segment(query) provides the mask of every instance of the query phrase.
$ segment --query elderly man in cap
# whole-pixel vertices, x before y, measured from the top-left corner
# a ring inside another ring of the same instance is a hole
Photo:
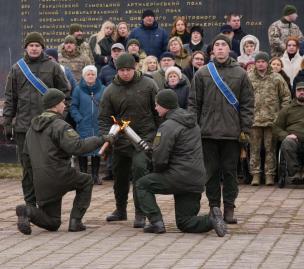
[[[93,182],[90,176],[76,171],[76,169],[71,167],[71,156],[86,153],[98,148],[103,144],[104,138],[93,136],[82,140],[73,128],[63,120],[63,114],[65,107],[64,101],[65,95],[60,91],[51,87],[44,96],[42,101],[45,111],[40,115],[34,118],[27,133],[23,152],[26,166],[33,172],[33,180],[37,201],[39,208],[26,205],[18,205],[16,208],[16,213],[18,217],[18,221],[17,225],[20,232],[24,234],[31,234],[31,227],[30,222],[41,228],[51,231],[57,231],[61,224],[61,212],[62,198],[67,192],[76,191],[76,195],[74,201],[70,217],[69,231],[74,232],[82,231],[86,229],[85,225],[82,222],[82,218],[90,204],[91,199]]]
[[[296,86],[295,98],[289,105],[285,107],[280,111],[278,116],[274,124],[273,129],[274,135],[279,139],[277,140],[282,141],[281,147],[281,151],[283,156],[286,161],[287,165],[288,174],[291,180],[299,179],[303,179],[303,169],[302,171],[303,159],[301,162],[300,159],[304,156],[299,156],[299,152],[303,152],[304,143],[304,82],[299,82]]]
[[[80,50],[77,47],[77,42],[74,36],[70,35],[69,35],[65,38],[64,43],[64,45],[61,52],[58,57],[58,62],[64,66],[66,66],[71,69],[76,80],[78,84],[79,83],[82,77],[82,69],[87,65],[91,65],[91,61],[87,55],[81,54]]]
[[[136,184],[139,203],[141,209],[151,222],[143,228],[145,233],[162,233],[166,232],[161,212],[155,200],[155,194],[174,194],[175,207],[176,225],[181,231],[191,233],[201,233],[210,231],[214,228],[220,237],[224,236],[226,232],[226,226],[219,208],[213,207],[209,215],[197,216],[200,209],[201,194],[204,190],[207,178],[205,172],[201,140],[200,135],[200,129],[196,121],[195,115],[188,112],[178,106],[178,99],[176,93],[170,89],[164,89],[157,94],[155,102],[155,107],[160,117],[164,118],[164,122],[160,126],[154,139],[152,156],[153,172],[139,179]]]
[[[294,23],[298,16],[296,7],[293,5],[286,5],[283,9],[283,16],[281,19],[276,21],[271,24],[268,30],[268,35],[269,43],[271,50],[271,56],[274,57],[276,56],[281,57],[286,49],[286,43],[289,36],[297,37],[301,42],[304,38],[299,26]]]
[[[5,129],[7,136],[11,137],[13,120],[15,117],[14,130],[15,138],[17,143],[19,159],[23,168],[22,186],[24,197],[26,204],[36,205],[36,200],[32,180],[32,175],[30,171],[24,167],[24,161],[22,153],[26,133],[30,126],[32,118],[43,112],[42,101],[42,97],[47,88],[55,87],[66,94],[68,90],[67,81],[63,72],[58,64],[53,62],[42,52],[45,46],[44,39],[40,33],[36,32],[32,32],[27,35],[24,41],[25,56],[12,66],[12,68],[8,76],[5,91],[5,100],[3,113]]]
[[[155,19],[155,13],[151,10],[145,10],[142,15],[142,21],[139,27],[133,29],[129,36],[129,40],[132,39],[136,39],[140,42],[141,47],[146,53],[148,55],[153,55],[158,58],[162,55],[161,54],[167,50],[168,39],[168,35],[166,31],[159,26]]]
[[[91,64],[94,64],[94,58],[89,43],[85,41],[83,30],[81,25],[77,23],[74,23],[70,25],[69,30],[69,35],[75,36],[77,48],[79,49],[80,53],[90,58]],[[58,52],[61,53],[64,45],[64,43],[63,43],[58,46]]]
[[[157,84],[159,89],[164,89],[165,87],[166,80],[165,75],[166,70],[170,67],[175,66],[175,56],[170,52],[164,52],[160,57],[160,68],[159,70],[154,72],[151,74],[153,79],[156,83]],[[190,83],[188,79],[185,74],[182,74],[182,78],[186,81],[188,86],[190,87]]]
[[[130,127],[143,139],[148,142],[151,142],[155,136],[159,121],[158,116],[154,108],[154,103],[157,87],[154,81],[150,78],[143,76],[141,72],[135,70],[135,59],[131,54],[123,53],[116,61],[117,74],[104,93],[101,103],[100,114],[99,120],[102,134],[107,134],[113,123],[111,116],[113,116],[118,120],[130,121]],[[114,192],[116,203],[116,208],[114,212],[107,217],[107,221],[121,221],[127,219],[127,205],[130,182],[130,177],[132,172],[133,192],[135,211],[135,215],[134,228],[143,228],[145,224],[145,218],[139,206],[136,194],[136,181],[141,177],[149,173],[149,162],[144,152],[141,151],[134,145],[122,134],[121,134],[113,145],[113,162],[112,166],[114,177]]]
[[[98,75],[98,77],[101,81],[103,85],[107,86],[110,84],[117,73],[116,65],[115,65],[117,60],[119,56],[125,52],[125,50],[124,46],[120,43],[116,43],[111,46],[111,57],[107,65],[103,66],[100,71]]]
[[[290,101],[290,92],[286,82],[281,75],[273,71],[269,63],[270,57],[266,52],[259,52],[255,57],[255,69],[249,73],[249,78],[252,84],[253,88],[255,102],[254,111],[254,119],[250,135],[250,171],[253,177],[251,184],[252,185],[256,186],[260,184],[261,168],[261,161],[260,154],[262,145],[264,145],[265,151],[265,185],[274,185],[274,178],[276,169],[275,160],[276,141],[274,139],[272,132],[272,126],[279,112],[283,107],[288,105]]]
[[[231,40],[227,37],[220,34],[215,37],[212,43],[212,47],[214,55],[214,61],[198,70],[192,82],[189,98],[189,102],[188,109],[197,115],[197,121],[200,126],[205,164],[208,177],[206,187],[206,194],[209,201],[210,208],[221,206],[221,196],[223,196],[224,210],[224,218],[227,223],[236,223],[237,221],[234,216],[235,201],[238,195],[237,174],[236,175],[238,161],[240,156],[240,146],[239,142],[247,142],[253,119],[253,109],[254,101],[252,87],[245,70],[233,59],[228,56],[231,48]],[[221,191],[221,179],[223,183],[223,188]]]

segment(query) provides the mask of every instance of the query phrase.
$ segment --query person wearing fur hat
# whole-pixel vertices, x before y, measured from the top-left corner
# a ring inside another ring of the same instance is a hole
[[[91,63],[89,57],[81,53],[78,47],[77,46],[77,42],[74,36],[70,35],[66,36],[66,37],[64,41],[64,45],[61,52],[58,57],[58,62],[64,66],[67,66],[72,71],[75,78],[78,84],[80,82],[82,75],[82,70],[86,65],[90,65]]]
[[[74,23],[70,25],[69,30],[69,35],[70,35],[74,36],[76,40],[76,44],[81,54],[85,55],[90,58],[91,64],[94,64],[94,58],[89,43],[85,41],[83,29],[81,25],[77,23]],[[58,53],[60,54],[62,51],[63,46],[64,48],[64,42],[58,46]]]
[[[99,122],[102,134],[107,134],[113,124],[111,116],[115,117],[119,120],[130,121],[130,127],[143,139],[148,142],[152,142],[156,132],[159,122],[159,118],[154,108],[154,103],[155,97],[158,87],[152,79],[145,76],[139,71],[135,71],[135,60],[132,54],[124,53],[118,57],[116,63],[117,73],[112,82],[107,88],[103,95],[100,108]],[[114,177],[114,192],[116,204],[116,208],[113,213],[107,217],[107,222],[127,220],[127,210],[128,195],[130,184],[130,176],[132,171],[133,193],[135,212],[134,228],[142,228],[145,224],[145,218],[139,206],[136,194],[136,181],[149,172],[148,160],[144,152],[139,151],[122,133],[114,143],[112,152],[113,160],[112,168]]]
[[[126,48],[127,52],[131,54],[136,55],[139,57],[139,62],[137,68],[137,69],[141,71],[143,66],[143,62],[144,60],[147,56],[144,50],[141,49],[140,42],[138,40],[134,39],[129,39],[127,43]]]
[[[247,36],[243,37],[240,43],[240,51],[241,55],[239,56],[238,56],[237,60],[243,68],[244,67],[245,67],[248,62],[254,61],[254,57],[259,51],[259,41],[255,36],[251,35],[245,35]]]
[[[285,5],[282,11],[283,15],[281,19],[274,22],[269,26],[268,31],[268,38],[271,51],[271,58],[276,56],[281,57],[286,49],[286,43],[289,36],[293,36],[298,38],[298,40],[303,41],[304,37],[299,27],[295,22],[298,16],[296,7],[293,5]]]
[[[25,165],[33,172],[33,181],[37,202],[39,208],[31,205],[18,205],[16,208],[16,214],[18,218],[17,226],[19,231],[26,235],[30,235],[32,231],[31,227],[31,223],[41,228],[51,231],[57,231],[61,224],[61,211],[62,199],[65,194],[71,191],[76,191],[76,194],[71,212],[68,230],[71,232],[77,232],[85,230],[86,226],[82,223],[82,219],[91,201],[93,183],[90,176],[83,173],[77,172],[75,168],[71,167],[71,156],[83,154],[100,147],[106,140],[102,137],[93,136],[85,139],[80,138],[76,131],[67,123],[63,120],[63,113],[65,109],[65,97],[64,93],[54,88],[50,88],[41,100],[45,111],[33,119],[30,127],[26,135],[24,150]]]
[[[197,216],[200,206],[201,194],[204,190],[207,178],[205,169],[200,136],[200,129],[196,121],[196,116],[179,107],[177,94],[172,89],[163,89],[157,95],[155,101],[155,108],[160,116],[164,119],[158,130],[153,142],[152,162],[153,166],[153,172],[141,178],[136,182],[137,194],[140,207],[150,223],[143,228],[144,233],[154,233],[158,234],[166,232],[165,226],[161,212],[155,200],[155,194],[174,194],[176,218],[176,225],[182,232],[191,233],[203,233],[215,229],[218,236],[223,237],[226,233],[226,226],[219,208],[213,207],[209,215]]]
[[[185,79],[183,79],[181,70],[177,67],[173,66],[167,69],[165,73],[165,80],[166,78],[165,87],[167,89],[171,89],[177,94],[178,98],[179,107],[184,108],[182,109],[187,109],[189,90],[190,86],[189,88]]]
[[[275,159],[275,154],[276,146],[272,131],[272,126],[280,110],[284,107],[288,105],[291,99],[288,87],[283,78],[280,74],[273,72],[269,63],[270,58],[268,54],[261,51],[255,55],[255,69],[249,73],[249,78],[252,84],[255,102],[254,111],[254,118],[252,127],[250,133],[250,172],[253,177],[251,185],[256,186],[261,184],[261,171],[264,170],[265,176],[265,185],[273,185],[276,170]],[[260,155],[262,145],[264,145],[265,151],[265,170],[261,167],[262,165]]]
[[[245,143],[248,139],[249,134],[253,119],[254,100],[252,86],[248,78],[246,71],[233,59],[229,55],[231,47],[231,39],[224,35],[220,34],[213,39],[212,48],[214,56],[213,63],[220,77],[226,83],[237,100],[239,104],[238,109],[229,102],[217,86],[208,70],[208,66],[204,66],[198,70],[192,81],[188,104],[188,110],[195,113],[201,129],[201,133],[205,163],[208,177],[206,187],[206,194],[209,201],[210,208],[221,206],[221,197],[223,197],[224,209],[224,218],[227,223],[238,223],[234,215],[235,201],[238,195],[237,174],[237,167],[240,154],[240,142]],[[223,185],[221,190],[221,180]]]
[[[14,129],[15,139],[17,144],[19,159],[23,168],[22,186],[24,197],[26,204],[36,205],[35,191],[34,191],[31,172],[24,165],[24,161],[22,152],[23,150],[25,135],[30,126],[32,118],[38,115],[43,111],[42,102],[42,93],[38,91],[25,76],[18,64],[16,62],[12,67],[7,79],[5,91],[5,99],[3,113],[5,130],[7,135],[11,138],[13,120],[15,117]],[[35,76],[42,81],[46,88],[51,88],[55,87],[61,91],[69,97],[67,81],[63,72],[58,64],[50,60],[48,56],[42,51],[45,47],[45,42],[43,36],[37,32],[31,32],[26,35],[24,42],[25,55],[23,59],[28,67]]]
[[[159,58],[163,52],[167,51],[168,35],[166,30],[160,27],[155,19],[155,13],[151,10],[145,10],[142,15],[142,21],[139,27],[134,28],[131,32],[129,36],[129,40],[134,39],[138,40],[141,46],[141,49],[143,49],[147,55],[153,55]]]
[[[203,37],[204,37],[204,33],[203,28],[202,28],[199,26],[193,26],[190,31],[191,38],[189,43],[184,45],[184,47],[187,51],[190,56],[193,52],[200,50],[198,51],[201,51],[206,52],[207,48],[207,46],[204,42]]]
[[[99,133],[100,129],[98,125],[99,107],[100,103],[104,90],[105,86],[101,84],[100,80],[97,79],[97,68],[93,65],[88,65],[83,68],[82,73],[82,78],[79,84],[75,89],[72,95],[72,100],[70,109],[70,113],[76,124],[76,130],[82,139],[86,139],[85,138],[93,136]],[[95,151],[84,154],[78,157],[80,171],[84,173],[88,173],[88,157],[92,158],[91,159],[91,171],[92,177],[94,184],[102,185],[102,181],[99,176],[100,157],[98,153],[98,148]]]

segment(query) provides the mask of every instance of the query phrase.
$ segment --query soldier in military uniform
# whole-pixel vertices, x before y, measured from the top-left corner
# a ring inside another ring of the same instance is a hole
[[[255,57],[255,69],[249,73],[249,78],[253,86],[253,90],[255,99],[254,114],[254,120],[250,135],[250,171],[253,176],[251,184],[256,186],[260,184],[260,154],[262,143],[264,143],[265,153],[265,181],[266,185],[274,185],[275,167],[275,152],[276,146],[272,132],[272,126],[280,110],[283,107],[289,104],[290,100],[290,92],[286,82],[280,74],[273,72],[269,63],[269,55],[264,52],[259,52]]]
[[[218,235],[222,237],[226,232],[226,225],[223,219],[221,211],[218,207],[213,207],[209,215],[197,216],[200,209],[201,194],[204,190],[207,178],[205,172],[200,134],[200,129],[196,122],[196,116],[183,109],[179,108],[177,95],[172,89],[166,89],[159,92],[156,97],[156,109],[161,117],[166,120],[160,125],[153,143],[152,164],[153,162],[153,173],[147,175],[139,179],[136,184],[138,200],[140,207],[151,223],[144,227],[144,232],[153,233],[163,233],[166,231],[160,210],[155,199],[155,194],[174,194],[176,222],[178,228],[183,232],[196,233],[208,232],[214,228]]]
[[[274,56],[281,57],[286,49],[286,43],[289,36],[297,37],[300,41],[304,39],[303,35],[299,27],[294,23],[298,16],[296,7],[292,5],[286,5],[283,10],[283,16],[280,20],[273,22],[270,26],[268,30],[268,35],[269,43],[271,51],[271,57],[276,57]]]
[[[114,78],[112,83],[106,88],[101,102],[100,115],[99,119],[102,134],[107,134],[113,123],[111,116],[115,117],[119,120],[123,120],[130,121],[130,125],[138,135],[148,142],[152,141],[156,133],[159,119],[154,107],[154,101],[157,90],[157,86],[153,80],[145,76],[143,76],[141,72],[135,71],[135,58],[130,54],[125,53],[119,56],[116,62],[117,74]],[[122,133],[113,146],[113,162],[112,166],[114,178],[114,191],[116,203],[116,209],[112,214],[107,217],[107,221],[119,221],[128,219],[126,211],[131,174],[132,172],[133,194],[135,209],[135,215],[134,228],[142,228],[145,224],[145,218],[139,206],[136,194],[136,180],[149,173],[149,161],[145,154],[136,148],[126,138]]]
[[[93,184],[93,182],[90,176],[76,171],[76,169],[71,167],[71,156],[86,153],[98,148],[103,144],[104,140],[100,137],[92,137],[82,140],[73,128],[63,120],[63,112],[65,108],[64,100],[65,96],[60,90],[50,88],[43,97],[43,106],[47,110],[32,120],[31,126],[26,135],[26,139],[23,153],[26,167],[33,172],[33,180],[37,201],[39,208],[27,205],[18,205],[16,208],[16,213],[18,217],[18,230],[24,234],[31,234],[31,227],[30,222],[42,228],[52,231],[57,231],[61,224],[61,210],[62,198],[67,192],[76,190],[76,194],[71,213],[69,227],[69,231],[74,232],[85,230],[86,228],[82,222],[82,218],[90,204]]]
[[[31,171],[28,171],[24,166],[24,162],[22,153],[26,133],[30,125],[32,118],[42,113],[43,112],[42,101],[42,95],[31,83],[25,76],[18,65],[19,64],[14,64],[8,76],[5,91],[5,100],[3,113],[5,130],[7,134],[11,133],[13,120],[15,118],[14,130],[15,132],[15,138],[17,143],[19,159],[23,168],[22,187],[25,201],[27,204],[36,205],[35,193],[33,187]],[[47,55],[42,52],[45,46],[44,39],[40,33],[32,32],[27,35],[24,41],[25,55],[24,60],[33,74],[43,82],[47,87],[56,88],[67,94],[68,90],[68,85],[64,73],[58,64],[51,61]]]

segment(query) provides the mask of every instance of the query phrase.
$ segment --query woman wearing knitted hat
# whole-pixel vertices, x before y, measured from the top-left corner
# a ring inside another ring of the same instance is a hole
[[[79,134],[81,138],[85,138],[97,135],[99,134],[98,118],[99,112],[99,104],[105,87],[101,83],[97,78],[97,69],[94,65],[89,65],[84,67],[82,73],[82,78],[79,84],[75,89],[72,95],[72,101],[70,111],[72,117],[76,123],[76,129]],[[94,151],[83,155],[78,157],[79,163],[79,167],[81,172],[87,173],[88,156],[91,156],[91,163],[92,167],[91,171],[93,180],[95,184],[101,185],[102,182],[98,175],[99,171],[100,162],[100,158],[98,154],[98,149]]]
[[[191,39],[189,43],[184,45],[184,47],[188,52],[190,55],[195,51],[199,50],[205,52],[206,52],[207,48],[207,47],[206,43],[205,45],[203,39],[204,35],[203,28],[202,28],[199,26],[193,26],[191,29],[190,33],[191,35]]]
[[[189,92],[189,86],[188,86],[186,81],[182,76],[181,70],[177,67],[173,66],[167,69],[165,73],[165,77],[166,81],[165,84],[165,88],[170,89],[171,89],[177,94],[179,106],[184,109],[187,109],[187,105]]]

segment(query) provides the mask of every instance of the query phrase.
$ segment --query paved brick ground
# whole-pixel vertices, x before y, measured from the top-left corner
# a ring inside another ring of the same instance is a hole
[[[85,268],[89,269],[104,268],[113,268],[117,269],[130,268],[204,268],[208,269],[233,268],[253,268],[278,269],[283,268],[300,269],[304,268],[304,189],[300,186],[289,186],[283,190],[276,187],[253,187],[244,185],[240,185],[240,193],[237,203],[237,213],[239,225],[229,225],[229,234],[219,239],[213,231],[206,234],[185,234],[178,231],[175,225],[172,196],[157,196],[166,223],[167,233],[162,235],[156,235],[144,234],[141,229],[132,229],[132,222],[134,213],[131,199],[128,208],[128,221],[108,224],[105,220],[106,214],[112,211],[114,204],[112,182],[107,182],[103,185],[94,187],[93,200],[84,220],[88,227],[87,231],[78,233],[68,233],[67,228],[69,213],[74,195],[73,193],[66,196],[63,203],[63,224],[58,232],[47,232],[34,226],[32,236],[26,236],[19,233],[16,228],[15,206],[23,201],[19,181],[0,180],[0,268],[76,268]],[[209,211],[205,195],[202,200],[202,212]]]

